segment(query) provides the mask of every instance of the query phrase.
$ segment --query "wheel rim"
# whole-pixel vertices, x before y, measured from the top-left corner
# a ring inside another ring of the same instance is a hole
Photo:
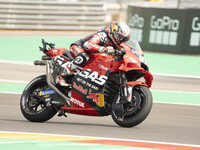
[[[145,93],[142,88],[137,87],[133,89],[133,93],[131,101],[131,105],[130,103],[129,107],[125,113],[124,118],[128,118],[133,116],[140,112],[140,110],[144,107],[144,103]]]
[[[46,102],[43,100],[42,99],[40,95],[39,97],[39,92],[42,91],[47,90],[48,86],[47,87],[47,83],[43,82],[45,83],[39,83],[33,86],[28,94],[27,94],[25,106],[26,106],[26,111],[27,109],[30,113],[34,113],[34,114],[38,113],[42,111],[46,108]]]
[[[135,114],[137,114],[137,112],[141,109],[142,105],[142,103],[143,99],[138,91],[133,91],[133,95],[131,100],[131,104],[128,106],[127,106],[125,114],[126,117],[131,116]]]
[[[144,103],[145,93],[142,89],[142,88],[137,87],[133,89],[133,94],[132,96],[131,103],[124,107],[125,113],[124,111],[124,116],[122,117],[118,117],[116,116],[114,111],[112,110],[115,117],[116,118],[120,121],[123,121],[125,119],[130,118],[138,114],[143,107],[144,107]]]

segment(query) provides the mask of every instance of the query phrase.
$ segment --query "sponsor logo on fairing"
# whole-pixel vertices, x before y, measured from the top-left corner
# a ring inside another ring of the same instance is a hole
[[[91,81],[96,83],[100,85],[103,85],[106,81],[108,78],[108,77],[103,75],[99,76],[98,77],[98,72],[94,71],[95,72],[90,72],[90,69],[87,69],[79,73],[80,76],[86,79],[91,79]]]
[[[42,91],[38,94],[41,96],[53,94],[57,93],[53,90],[45,90],[47,91]]]
[[[89,90],[85,89],[80,85],[78,86],[74,81],[73,86],[73,87],[82,93],[86,95],[88,91]]]
[[[59,57],[61,56],[56,56],[55,59],[56,62],[60,65],[64,67],[66,66],[66,63],[64,59],[65,58]],[[65,66],[62,65],[64,65],[65,63]]]
[[[88,97],[86,98],[93,99],[93,102],[95,102],[99,103],[100,102],[97,94],[95,93],[91,93],[92,91],[90,88],[88,96],[86,96]]]
[[[85,107],[84,104],[86,103],[81,102],[78,100],[72,97],[70,99],[71,102],[83,108]]]

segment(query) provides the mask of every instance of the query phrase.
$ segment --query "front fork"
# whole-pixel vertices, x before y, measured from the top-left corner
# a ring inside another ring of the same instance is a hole
[[[132,87],[131,87],[127,85],[127,81],[126,77],[125,72],[121,71],[119,73],[120,78],[119,82],[120,96],[121,97],[123,97],[123,99],[121,103],[127,103],[131,102],[132,92]]]
[[[116,101],[113,105],[113,110],[115,113],[117,117],[123,118],[124,114],[125,114],[126,106],[127,106],[131,103],[132,93],[132,87],[127,86],[127,81],[126,77],[125,72],[120,71],[119,74],[119,95]]]

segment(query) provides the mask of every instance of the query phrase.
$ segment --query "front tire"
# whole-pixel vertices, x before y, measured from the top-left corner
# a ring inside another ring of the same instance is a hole
[[[116,124],[117,124],[122,127],[132,127],[137,125],[144,121],[149,114],[151,110],[152,106],[152,95],[148,87],[144,86],[135,86],[133,89],[132,103],[126,110],[123,117],[118,117],[115,113],[113,109],[112,109],[111,113],[112,117]],[[115,100],[112,105],[113,106],[116,102],[116,100]]]
[[[56,113],[56,111],[50,103],[47,103],[43,101],[45,100],[41,100],[40,96],[39,96],[35,93],[49,89],[50,89],[46,81],[46,76],[44,75],[37,77],[30,82],[26,87],[23,92],[21,96],[20,105],[21,111],[24,117],[28,120],[32,122],[44,122],[52,118]]]

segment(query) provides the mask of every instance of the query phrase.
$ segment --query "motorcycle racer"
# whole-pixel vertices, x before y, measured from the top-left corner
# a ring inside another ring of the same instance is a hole
[[[114,53],[115,49],[119,49],[123,48],[120,45],[121,43],[126,42],[129,40],[130,36],[130,29],[126,23],[122,22],[121,23],[117,22],[113,22],[106,27],[104,29],[97,32],[84,38],[77,41],[71,44],[70,48],[70,52],[71,54],[74,58],[73,60],[68,62],[63,65],[62,64],[63,69],[62,73],[61,73],[59,78],[58,81],[56,81],[59,85],[67,87],[71,85],[67,83],[66,82],[63,77],[69,76],[72,75],[77,68],[86,64],[89,59],[89,55],[86,53],[105,53],[110,54]]]

